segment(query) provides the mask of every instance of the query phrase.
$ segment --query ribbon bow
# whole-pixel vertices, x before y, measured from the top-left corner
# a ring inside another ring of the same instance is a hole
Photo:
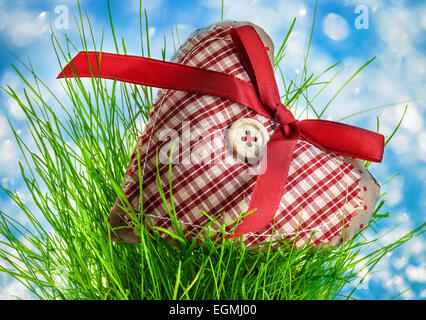
[[[228,74],[175,63],[134,56],[92,52],[79,52],[57,77],[97,77],[168,89],[179,90],[221,97],[240,103],[267,117],[275,120],[280,126],[273,134],[267,145],[267,156],[262,159],[261,166],[267,166],[264,174],[258,175],[249,206],[248,212],[258,209],[244,218],[231,237],[235,237],[260,230],[267,226],[273,218],[278,208],[286,183],[289,168],[296,142],[301,139],[329,152],[375,162],[381,162],[384,148],[384,138],[381,134],[344,124],[330,121],[311,119],[298,121],[281,102],[272,66],[262,41],[253,27],[249,25],[230,28],[230,34],[236,49],[251,80],[247,82]]]

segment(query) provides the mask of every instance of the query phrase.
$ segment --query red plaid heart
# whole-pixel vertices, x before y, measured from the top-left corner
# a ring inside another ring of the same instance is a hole
[[[144,134],[134,149],[122,188],[133,208],[138,212],[142,210],[154,225],[174,231],[169,215],[174,210],[187,238],[191,239],[210,221],[202,212],[206,212],[220,223],[230,223],[246,211],[256,179],[253,173],[253,165],[240,160],[230,151],[225,138],[225,131],[235,121],[242,118],[254,118],[263,125],[271,137],[275,129],[274,123],[269,119],[238,103],[222,98],[173,90],[160,90]],[[244,243],[249,245],[285,237],[290,238],[297,236],[296,247],[310,239],[316,245],[339,240],[343,228],[350,228],[351,221],[363,204],[360,185],[362,172],[352,159],[328,153],[300,139],[294,152],[288,175],[288,179],[279,208],[272,222],[264,230],[244,235]],[[213,25],[196,32],[189,37],[172,60],[179,63],[230,74],[243,80],[250,81],[230,37],[229,30],[232,26],[245,23],[227,22]],[[161,151],[168,150],[176,137],[171,174],[169,174],[169,164],[160,161],[157,173],[156,158],[158,154],[168,159],[168,154]],[[124,224],[117,220],[122,214],[117,201],[110,215],[110,224],[115,226]],[[132,242],[137,240],[136,234],[117,231],[118,239]],[[202,159],[202,163],[194,163],[192,156],[199,149],[205,150],[211,148],[211,154],[199,154],[198,160]],[[139,188],[137,152],[139,152],[143,193]],[[159,194],[157,182],[161,183],[168,205],[164,203]],[[183,145],[184,136],[190,134],[191,144]],[[266,41],[272,57],[273,47],[268,37]],[[201,136],[194,132],[194,128],[199,129]],[[173,196],[173,205],[170,197],[170,192]],[[365,219],[372,215],[366,214]],[[171,193],[169,187],[171,181]]]

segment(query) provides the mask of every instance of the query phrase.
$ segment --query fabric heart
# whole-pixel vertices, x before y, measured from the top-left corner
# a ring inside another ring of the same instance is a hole
[[[260,158],[268,156],[265,146],[277,129],[277,122],[237,102],[221,97],[170,89],[160,89],[144,132],[136,145],[123,180],[122,189],[133,210],[140,219],[140,212],[156,226],[173,231],[173,225],[169,215],[175,213],[186,236],[191,240],[210,220],[203,212],[216,219],[219,224],[230,223],[246,212],[251,199],[258,174],[263,174]],[[277,210],[272,221],[260,230],[243,234],[243,241],[247,245],[279,240],[283,237],[295,240],[295,246],[301,246],[308,240],[315,245],[324,244],[337,245],[349,239],[368,223],[379,196],[380,187],[359,159],[334,154],[319,148],[303,139],[298,139],[292,155],[285,187]],[[243,63],[230,34],[230,29],[244,25],[252,25],[262,41],[273,65],[273,43],[266,33],[259,27],[247,22],[223,21],[198,30],[191,34],[172,59],[173,62],[228,74],[247,82],[252,82],[252,78]],[[107,219],[115,231],[111,239],[129,242],[139,242],[139,236],[132,228],[129,209],[118,197]],[[159,195],[159,183],[161,185],[166,202]],[[169,159],[173,164],[169,171]],[[233,233],[230,226],[226,232]],[[212,223],[212,229],[218,228]]]

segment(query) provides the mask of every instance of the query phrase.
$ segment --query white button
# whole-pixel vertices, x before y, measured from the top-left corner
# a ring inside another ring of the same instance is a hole
[[[269,135],[265,127],[257,120],[249,118],[244,118],[236,121],[230,126],[227,135],[227,140],[233,153],[241,159],[251,162],[254,160],[258,160],[262,155],[269,140]]]

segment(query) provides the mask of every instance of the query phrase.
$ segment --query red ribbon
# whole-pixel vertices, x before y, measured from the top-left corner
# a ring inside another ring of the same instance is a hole
[[[307,141],[324,150],[338,154],[375,162],[381,162],[384,148],[384,138],[381,134],[344,124],[325,120],[297,120],[288,109],[284,107],[281,101],[272,66],[262,41],[253,27],[246,25],[230,29],[230,34],[245,68],[253,83],[244,81],[228,74],[175,63],[134,56],[91,52],[80,52],[63,70],[58,77],[97,77],[168,89],[179,90],[222,97],[242,104],[267,117],[274,119],[281,126],[273,134],[267,146],[267,156],[262,159],[261,166],[267,166],[264,174],[258,175],[249,206],[248,212],[258,209],[255,212],[245,217],[231,237],[236,237],[246,233],[258,231],[267,226],[273,218],[280,202],[287,180],[288,171],[296,143],[300,139]]]

